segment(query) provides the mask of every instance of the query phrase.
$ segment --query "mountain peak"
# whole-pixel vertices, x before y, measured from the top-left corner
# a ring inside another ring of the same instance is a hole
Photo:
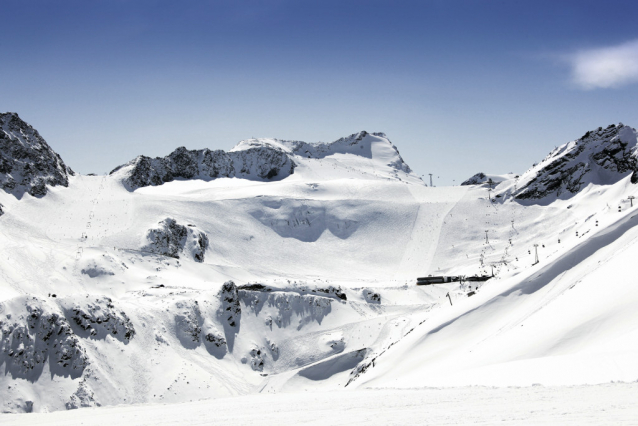
[[[399,178],[398,171],[410,176],[411,168],[404,162],[397,149],[387,138],[384,133],[370,133],[366,131],[361,131],[328,143],[323,142],[311,143],[271,138],[253,138],[240,141],[229,151],[204,149],[200,150],[189,150],[184,147],[180,147],[166,157],[153,159],[145,156],[140,156],[128,163],[113,170],[111,175],[126,168],[124,180],[131,189],[147,186],[155,186],[177,179],[196,179],[209,180],[221,177],[236,177],[245,179],[269,181],[283,179],[295,173],[295,169],[303,162],[306,170],[315,168],[306,160],[319,160],[329,157],[347,169],[354,169],[345,158],[339,155],[348,154],[365,158],[375,163],[368,165],[358,163],[356,167],[361,175],[369,177]],[[409,179],[416,181],[420,179],[413,175]],[[356,157],[349,157],[355,162]]]
[[[516,199],[541,199],[551,195],[561,198],[569,198],[590,183],[602,185],[613,184],[631,174],[631,183],[638,183],[638,160],[637,131],[621,123],[610,125],[605,128],[601,127],[587,132],[579,139],[569,142],[555,149],[544,159],[523,174],[517,184],[518,188],[514,194]]]
[[[0,113],[0,188],[20,198],[26,192],[34,196],[42,196],[47,193],[47,185],[54,186],[59,185],[68,187],[68,175],[74,175],[73,171],[65,165],[60,156],[53,150],[33,127],[24,121],[14,112]]]

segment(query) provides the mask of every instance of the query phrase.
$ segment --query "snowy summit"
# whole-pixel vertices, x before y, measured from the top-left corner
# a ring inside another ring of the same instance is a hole
[[[368,178],[418,179],[401,157],[397,149],[383,133],[368,133],[363,131],[330,143],[311,143],[262,138],[240,141],[231,151],[191,150],[181,147],[165,157],[152,159],[144,156],[140,156],[128,163],[118,167],[111,172],[125,175],[124,180],[131,189],[152,185],[158,185],[178,179],[194,179],[211,180],[216,178],[231,177],[262,181],[281,180],[295,173],[315,175],[321,166],[317,160],[323,159],[341,171],[330,171],[333,177],[341,172],[352,172],[363,175]]]

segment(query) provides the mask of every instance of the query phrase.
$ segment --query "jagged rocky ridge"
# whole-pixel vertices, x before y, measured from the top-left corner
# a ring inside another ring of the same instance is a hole
[[[44,196],[47,192],[47,185],[54,186],[60,185],[66,187],[69,183],[68,176],[75,173],[66,166],[59,155],[55,152],[51,148],[36,130],[30,125],[25,122],[15,113],[0,113],[0,188],[20,198],[27,192],[33,196]],[[0,216],[3,210],[0,205]]]
[[[234,148],[227,152],[222,150],[188,150],[184,147],[180,147],[166,157],[153,158],[140,156],[128,163],[114,169],[111,174],[122,171],[127,174],[123,179],[130,190],[148,186],[155,186],[178,179],[197,179],[208,180],[224,177],[234,177],[257,180],[277,180],[285,178],[294,173],[296,166],[295,157],[319,159],[337,153],[347,153],[372,158],[368,137],[385,139],[397,153],[396,159],[389,166],[409,174],[412,170],[403,160],[395,146],[389,141],[384,133],[370,133],[362,131],[329,143],[310,143],[299,141],[290,141],[274,139],[252,139],[239,142]]]
[[[633,184],[638,183],[638,161],[637,134],[635,129],[620,123],[588,132],[579,139],[560,146],[553,151],[540,163],[535,165],[521,176],[514,193],[515,198],[521,200],[539,200],[551,195],[563,198],[568,198],[575,194],[588,184],[612,184],[629,175]]]
[[[177,148],[174,152],[163,158],[152,158],[144,156],[140,156],[128,163],[114,169],[111,174],[130,166],[130,172],[124,180],[131,190],[141,187],[150,186],[155,186],[178,179],[198,179],[209,180],[221,177],[238,177],[252,179],[268,180],[285,178],[294,172],[296,165],[289,155],[281,150],[267,146],[262,146],[243,151],[227,152],[220,150],[212,151],[208,149],[196,150],[188,150],[184,147]]]

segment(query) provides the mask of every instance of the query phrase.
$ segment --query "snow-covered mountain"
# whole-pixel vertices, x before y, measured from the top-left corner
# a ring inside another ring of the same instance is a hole
[[[518,178],[513,194],[518,200],[538,200],[549,197],[555,197],[566,199],[571,197],[589,184],[598,185],[611,185],[630,175],[632,184],[638,183],[638,159],[637,130],[621,123],[617,125],[612,124],[604,129],[600,127],[596,130],[589,131],[579,139],[565,144],[555,149],[547,157],[524,173]]]
[[[124,180],[131,190],[152,185],[158,185],[178,179],[195,179],[208,180],[233,177],[264,181],[280,180],[293,174],[299,163],[307,159],[323,159],[348,154],[377,162],[382,161],[378,168],[389,169],[394,178],[398,178],[398,173],[415,178],[408,165],[404,162],[396,148],[383,133],[369,133],[363,131],[330,143],[311,143],[262,138],[242,141],[229,151],[191,150],[181,147],[165,157],[152,159],[145,156],[140,156],[128,163],[114,169],[111,173],[125,176]],[[342,162],[336,162],[340,167]],[[358,170],[365,173],[370,171]]]
[[[244,140],[228,152],[180,149],[160,160],[140,157],[107,176],[68,175],[68,186],[49,186],[47,196],[21,198],[0,190],[0,201],[7,207],[0,221],[0,331],[0,404],[4,412],[44,411],[133,403],[172,403],[245,394],[369,388],[412,388],[416,386],[574,384],[637,380],[638,304],[630,261],[638,250],[638,228],[630,196],[638,191],[629,168],[634,143],[627,126],[617,126],[575,142],[521,176],[485,174],[468,186],[428,188],[409,168],[384,134],[361,132],[331,143],[314,144],[268,139]],[[563,173],[584,175],[577,193],[550,192],[539,202],[514,197],[545,185],[537,193],[556,187],[547,180]],[[488,282],[467,281],[416,287],[415,277],[431,275],[459,276],[492,275]],[[267,177],[274,166],[279,168],[276,176]]]
[[[47,192],[47,186],[68,186],[68,177],[74,175],[73,171],[65,165],[59,155],[52,150],[46,142],[34,128],[25,122],[15,113],[0,113],[0,188],[20,198],[27,192],[33,196],[44,196]],[[0,205],[0,214],[2,214],[2,209]]]
[[[485,173],[480,172],[465,181],[461,183],[461,186],[476,185],[482,185],[493,186],[504,181],[514,179],[518,177],[513,174],[497,175],[492,174],[487,176]]]

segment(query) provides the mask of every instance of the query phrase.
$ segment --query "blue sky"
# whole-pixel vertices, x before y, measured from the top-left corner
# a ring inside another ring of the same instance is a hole
[[[522,172],[556,146],[583,135],[587,130],[619,121],[638,127],[638,25],[638,1],[345,1],[148,1],[144,0],[74,1],[0,1],[4,24],[0,28],[0,111],[14,111],[38,129],[69,166],[83,173],[108,171],[138,155],[164,156],[180,145],[189,148],[229,149],[239,140],[257,136],[327,142],[360,130],[385,131],[418,174],[434,173],[438,184],[455,184],[479,171],[493,173]]]

